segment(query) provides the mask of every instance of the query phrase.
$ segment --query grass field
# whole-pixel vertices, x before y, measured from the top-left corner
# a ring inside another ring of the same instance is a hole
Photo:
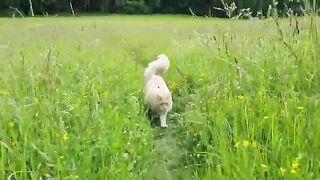
[[[280,20],[278,27],[275,20],[253,20],[249,21],[171,16],[108,16],[102,17],[0,19],[0,179],[51,179],[264,179],[320,179],[320,36],[315,31],[320,28],[320,19],[308,17],[298,18],[298,28],[294,19],[291,26],[288,18]],[[171,61],[171,66],[165,77],[173,94],[174,106],[168,121],[169,128],[163,129],[151,124],[147,117],[143,103],[143,72],[148,62],[161,53],[167,54]]]

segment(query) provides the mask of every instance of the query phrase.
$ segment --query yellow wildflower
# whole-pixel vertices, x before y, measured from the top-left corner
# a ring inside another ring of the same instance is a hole
[[[268,169],[267,165],[263,164],[261,164],[261,167],[262,171],[267,172],[268,170]]]
[[[285,168],[281,167],[279,169],[279,173],[283,176],[284,175],[286,171]]]
[[[294,160],[292,166],[293,169],[298,169],[299,167],[299,162],[296,160]]]
[[[10,121],[8,123],[8,127],[11,128],[15,127],[14,126],[14,122]]]
[[[101,93],[102,97],[107,97],[109,93],[106,91]]]
[[[292,164],[290,172],[293,174],[296,174],[299,170],[299,164],[298,160],[294,160]]]
[[[203,81],[205,76],[203,75],[205,74],[200,74],[199,81]]]
[[[65,131],[64,131],[62,139],[64,140],[62,141],[67,141],[69,137],[68,133]]]
[[[256,142],[254,141],[251,142],[247,140],[244,140],[237,142],[235,145],[236,148],[238,148],[242,146],[243,147],[249,147],[256,148],[258,146]]]
[[[251,143],[247,140],[243,140],[242,143],[243,147],[248,147],[250,144]]]
[[[246,98],[243,96],[238,96],[238,98],[242,101]]]
[[[257,144],[254,140],[251,144],[252,147],[255,148],[257,147]]]
[[[299,110],[303,110],[305,108],[301,106],[298,106],[297,109]]]
[[[169,85],[171,90],[175,90],[176,89],[178,85],[176,81],[171,81],[170,85]]]
[[[292,170],[291,168],[290,173],[295,174],[297,173],[297,170],[293,169]]]
[[[1,93],[0,91],[0,96],[8,96],[10,94],[6,91],[2,91]]]
[[[244,148],[249,147],[255,148],[259,146],[258,145],[257,142],[253,141],[249,142],[251,141],[245,140],[243,140],[238,142],[233,146],[237,148],[242,147],[246,147]]]

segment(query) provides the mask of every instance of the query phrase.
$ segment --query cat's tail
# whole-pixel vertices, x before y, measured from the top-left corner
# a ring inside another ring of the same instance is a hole
[[[145,69],[144,74],[145,82],[149,81],[154,75],[158,75],[162,77],[163,77],[164,71],[165,73],[168,69],[170,65],[170,62],[167,56],[163,54],[162,54],[158,56],[156,60],[148,64],[148,67]]]

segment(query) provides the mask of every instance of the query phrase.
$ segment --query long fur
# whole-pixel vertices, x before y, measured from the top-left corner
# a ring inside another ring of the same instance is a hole
[[[145,70],[144,74],[145,82],[145,86],[144,90],[145,94],[145,103],[151,108],[153,115],[159,117],[160,121],[161,127],[168,127],[166,121],[167,114],[172,108],[173,103],[172,100],[172,96],[170,91],[166,83],[163,78],[163,74],[169,69],[170,65],[170,64],[169,60],[167,56],[163,54],[162,54],[157,57],[157,59],[148,64],[148,66]]]

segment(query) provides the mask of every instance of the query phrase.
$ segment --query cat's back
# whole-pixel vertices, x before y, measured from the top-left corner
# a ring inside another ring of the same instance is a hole
[[[146,87],[152,89],[168,89],[168,88],[165,82],[162,77],[157,75],[153,75],[151,79],[147,82]]]

